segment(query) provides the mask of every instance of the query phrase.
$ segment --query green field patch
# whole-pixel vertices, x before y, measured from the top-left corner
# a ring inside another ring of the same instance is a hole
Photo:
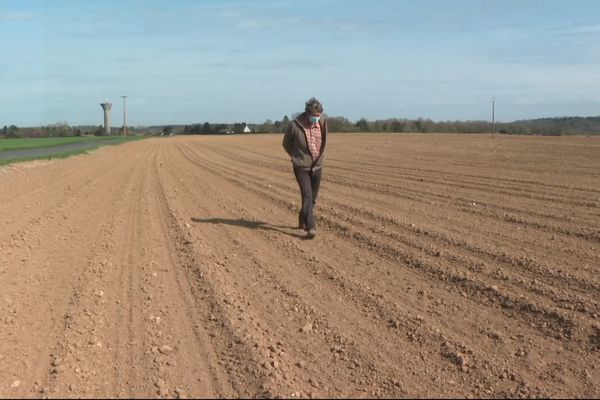
[[[92,136],[84,136],[82,137],[59,137],[37,138],[0,139],[0,151],[18,150],[25,149],[42,148],[58,146],[68,144],[87,142],[121,139],[124,141],[135,139],[140,137],[130,136],[126,137],[118,136],[100,136],[96,137]]]
[[[101,146],[97,146],[89,148],[78,150],[68,151],[66,152],[36,157],[26,157],[4,160],[0,160],[0,166],[16,163],[29,161],[40,160],[47,160],[68,158],[69,157],[82,154],[86,154],[91,151],[96,149]]]
[[[47,138],[54,141],[40,139],[15,139],[21,141],[34,141],[41,145],[6,149],[0,152],[0,166],[20,162],[36,160],[47,160],[65,158],[75,155],[81,154],[85,154],[100,147],[108,145],[115,145],[134,140],[138,140],[146,138],[148,136],[127,136],[129,137],[115,136],[109,137],[107,136],[89,140],[84,140],[58,141],[55,139],[82,139],[80,138]]]

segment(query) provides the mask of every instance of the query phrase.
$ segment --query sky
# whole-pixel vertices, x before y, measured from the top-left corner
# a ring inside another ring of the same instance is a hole
[[[0,0],[0,125],[37,126],[63,122],[73,125],[100,125],[104,122],[100,102],[112,101],[113,127],[122,125],[123,103],[122,95],[126,95],[127,123],[131,126],[217,122],[260,123],[303,111],[305,101],[314,95],[323,103],[326,114],[350,119],[425,118],[436,120],[491,120],[491,97],[495,98],[495,121],[567,116],[600,116],[600,0],[231,0]]]

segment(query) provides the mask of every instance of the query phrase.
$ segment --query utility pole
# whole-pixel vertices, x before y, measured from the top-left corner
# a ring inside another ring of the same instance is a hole
[[[492,108],[492,137],[494,137],[495,127],[495,100],[497,100],[493,97],[491,98]]]
[[[124,107],[123,114],[123,135],[126,136],[127,136],[127,132],[126,115],[126,100],[127,96],[123,95],[124,96],[119,96],[123,98],[123,103]]]

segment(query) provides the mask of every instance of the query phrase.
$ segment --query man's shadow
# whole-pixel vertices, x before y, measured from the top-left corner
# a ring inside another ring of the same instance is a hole
[[[260,221],[256,221],[240,219],[212,218],[206,218],[192,217],[191,220],[197,223],[205,223],[221,225],[228,225],[257,230],[270,230],[285,234],[296,238],[305,239],[304,235],[293,233],[283,229],[295,229],[297,228],[283,225],[275,225]]]

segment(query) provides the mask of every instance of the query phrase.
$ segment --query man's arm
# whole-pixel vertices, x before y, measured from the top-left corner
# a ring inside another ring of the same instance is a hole
[[[293,143],[292,128],[292,123],[290,123],[286,128],[283,139],[282,145],[287,154],[291,156],[292,147]]]

